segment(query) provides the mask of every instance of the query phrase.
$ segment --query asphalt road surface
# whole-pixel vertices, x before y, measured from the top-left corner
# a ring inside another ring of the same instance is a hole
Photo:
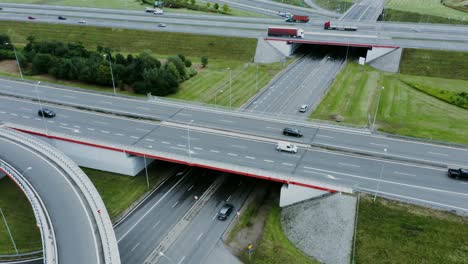
[[[381,13],[382,13],[384,5],[384,0],[361,0],[353,5],[340,19],[342,20],[363,21],[370,21],[375,22],[378,18]]]
[[[151,150],[189,156],[188,137],[190,132],[190,152],[192,157],[221,163],[260,169],[267,172],[291,175],[291,179],[299,182],[316,181],[328,184],[346,186],[382,195],[388,195],[418,203],[427,204],[467,213],[468,192],[466,183],[448,178],[445,169],[417,165],[334,152],[318,149],[300,147],[297,154],[282,153],[275,150],[276,142],[240,137],[242,135],[228,135],[221,131],[217,133],[200,130],[188,130],[184,127],[173,127],[147,122],[130,120],[80,111],[51,107],[57,113],[57,117],[46,122],[49,132],[78,135],[84,139],[89,138],[107,145],[134,145],[145,149],[150,154]],[[29,127],[33,130],[42,130],[44,126],[43,120],[37,117],[37,112],[33,109],[36,104],[1,98],[0,103],[0,120]],[[466,150],[458,150],[447,148],[447,156],[455,151],[466,154]],[[315,139],[322,133],[316,130]],[[408,143],[400,142],[403,146],[408,147]],[[320,140],[331,140],[327,136]],[[377,146],[383,152],[383,146]],[[435,159],[445,158],[439,155]]]
[[[0,79],[0,93],[15,95],[36,99],[38,94],[41,99],[73,106],[87,107],[134,116],[153,118],[173,123],[186,124],[194,120],[191,124],[192,128],[202,127],[269,138],[279,140],[286,140],[306,144],[319,144],[324,146],[372,155],[376,154],[424,162],[438,162],[449,165],[468,166],[468,150],[459,148],[389,138],[344,128],[334,128],[328,127],[324,124],[315,124],[296,122],[289,120],[274,120],[254,115],[250,116],[244,113],[220,111],[209,108],[200,108],[186,104],[177,103],[161,100],[152,102],[136,99],[123,98],[68,89],[62,89],[45,86],[39,86],[36,94],[34,84]],[[37,103],[31,103],[2,99],[6,104],[1,106],[6,113],[13,109],[28,114],[35,113],[39,107]],[[150,131],[156,125],[141,124],[139,130],[128,132],[129,138],[122,138],[123,142],[138,139],[141,135]],[[81,112],[62,110],[68,113],[58,114],[56,121],[64,118],[67,125],[71,122],[80,122],[85,117],[71,117],[71,115],[81,115]],[[283,136],[281,131],[286,127],[292,127],[300,129],[304,133],[304,138],[294,138]],[[91,129],[108,131],[100,128],[108,123],[99,120],[101,116],[96,116],[92,123]],[[122,129],[125,127],[117,120],[113,120],[113,129]],[[71,131],[75,127],[59,126],[62,131]],[[104,138],[112,138],[116,135],[103,133]],[[27,104],[23,107],[16,107],[17,104]],[[16,118],[6,115],[7,120]]]

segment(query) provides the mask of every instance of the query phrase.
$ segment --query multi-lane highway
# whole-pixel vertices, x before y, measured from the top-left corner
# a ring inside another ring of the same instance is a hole
[[[375,22],[379,16],[382,12],[384,7],[384,0],[360,0],[351,7],[340,19],[340,20],[363,21]]]
[[[49,107],[57,111],[57,117],[46,122],[49,133],[76,138],[98,142],[102,145],[128,147],[127,152],[136,147],[146,152],[146,156],[152,156],[153,151],[184,157],[190,157],[208,161],[212,164],[231,164],[236,167],[247,167],[276,174],[289,175],[291,181],[302,182],[318,182],[330,186],[346,186],[372,193],[374,192],[431,205],[455,210],[462,213],[468,211],[466,207],[468,196],[465,184],[446,177],[446,169],[372,158],[328,151],[302,145],[297,154],[280,153],[275,150],[277,140],[254,139],[237,134],[192,129],[188,132],[186,127],[174,127],[156,123],[131,120],[58,107]],[[1,98],[0,103],[0,118],[11,125],[27,127],[32,131],[44,131],[44,122],[36,116],[37,103]],[[446,148],[446,156],[437,156],[438,159],[449,158],[452,153],[467,154],[465,150]],[[309,129],[304,140],[310,140],[311,136],[318,139],[321,134],[317,129]],[[385,148],[376,141],[379,152],[383,153]],[[326,134],[322,140],[330,140]],[[400,144],[407,146],[409,144],[401,141]],[[187,140],[190,132],[190,142]]]
[[[324,31],[323,26],[324,19],[314,20],[306,24],[285,23],[282,18],[252,18],[213,16],[207,15],[203,16],[183,14],[166,14],[162,16],[156,16],[136,11],[107,10],[71,7],[46,7],[38,5],[23,7],[10,4],[2,10],[1,20],[28,21],[27,16],[32,15],[37,18],[34,22],[77,24],[78,20],[85,19],[88,23],[82,26],[91,25],[107,27],[116,27],[189,33],[249,37],[253,38],[266,37],[266,30],[268,26],[280,25],[285,26],[299,26],[305,29],[305,40],[317,43],[340,43],[345,46],[355,44],[397,46],[406,47],[457,50],[468,50],[466,43],[468,39],[468,27],[464,26],[430,25],[420,24],[389,23],[351,22],[360,28],[355,32],[346,32]],[[60,15],[67,16],[68,20],[60,21],[56,18]],[[164,23],[168,26],[164,28],[156,27],[157,23]]]

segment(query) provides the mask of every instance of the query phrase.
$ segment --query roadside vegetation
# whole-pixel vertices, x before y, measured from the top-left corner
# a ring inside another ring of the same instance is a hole
[[[359,217],[357,226],[355,259],[356,263],[416,263],[437,264],[441,263],[452,264],[465,263],[468,259],[468,219],[448,212],[442,212],[421,207],[387,200],[379,198],[374,203],[370,196],[362,196],[359,205]]]
[[[385,73],[367,66],[362,66],[350,62],[337,77],[327,95],[312,115],[312,118],[335,120],[337,116],[341,116],[344,122],[365,126],[370,124],[373,120],[368,120],[369,115],[373,119],[380,96],[380,100],[376,123],[378,129],[385,132],[409,136],[466,144],[468,143],[468,110],[458,106],[465,103],[465,95],[468,85],[468,81],[398,74]],[[420,89],[415,89],[416,85]]]
[[[320,6],[329,10],[334,11],[341,13],[345,13],[347,10],[353,6],[354,2],[353,0],[313,0],[316,4]]]
[[[442,4],[440,0],[388,0],[385,5],[384,18],[385,21],[402,21],[406,22],[429,23],[465,24],[468,22],[468,13],[451,8]]]
[[[440,2],[444,5],[457,10],[465,12],[468,12],[468,5],[466,0],[443,0]]]
[[[309,8],[311,7],[303,0],[273,0],[273,1],[290,5],[302,7]],[[277,10],[280,11],[282,10]]]
[[[0,180],[0,207],[4,215],[14,239],[17,248],[20,254],[42,250],[42,244],[39,230],[36,225],[36,221],[30,204],[25,195],[13,181],[7,177]],[[0,213],[0,255],[10,255],[17,254],[15,250],[2,217]]]
[[[0,181],[0,207],[4,214],[15,240],[16,245],[20,253],[25,253],[42,250],[42,244],[38,227],[30,204],[26,197],[18,187],[7,176]],[[146,178],[144,170],[134,177],[86,168],[81,168],[89,177],[95,186],[102,198],[112,220],[115,221],[133,204],[137,201],[148,191]],[[155,162],[148,166],[149,184],[150,190],[154,189],[162,180],[164,176],[175,171],[178,165],[164,162]],[[0,255],[11,254],[16,254],[3,220],[0,214]]]

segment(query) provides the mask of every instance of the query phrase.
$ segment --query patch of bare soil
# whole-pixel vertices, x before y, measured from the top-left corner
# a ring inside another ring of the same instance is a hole
[[[1,61],[0,62],[0,72],[11,73],[15,74],[15,73],[19,74],[19,71],[15,60],[3,60]]]

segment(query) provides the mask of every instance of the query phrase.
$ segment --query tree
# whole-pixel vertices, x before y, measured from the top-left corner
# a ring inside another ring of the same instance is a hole
[[[203,68],[205,68],[207,66],[208,62],[208,57],[204,56],[202,57],[201,58],[201,63]]]
[[[181,80],[182,78],[182,77],[179,72],[177,68],[173,62],[168,62],[166,65],[166,71],[176,78],[176,80]]]
[[[167,63],[173,63],[176,68],[178,72],[179,80],[184,80],[186,76],[186,70],[185,65],[183,61],[179,56],[175,57],[170,57],[168,58]]]
[[[190,3],[193,7],[196,3],[196,0],[190,0]]]
[[[225,13],[229,13],[230,11],[230,9],[228,5],[226,4],[225,3],[222,7],[222,11]]]
[[[207,8],[210,8],[211,7],[211,3],[209,2],[207,2],[206,5]]]
[[[125,58],[122,54],[118,53],[117,53],[115,57],[115,63],[117,64],[126,65],[127,63],[127,62]]]
[[[185,67],[189,68],[193,65],[192,64],[191,60],[187,59],[184,61]]]
[[[179,54],[177,55],[182,61],[183,63],[186,59],[184,55],[183,54]]]
[[[213,9],[217,11],[218,11],[219,7],[219,5],[220,4],[216,3],[213,5]]]
[[[7,34],[0,34],[0,49],[11,49],[13,48],[10,38]],[[7,43],[9,44],[4,44]]]
[[[33,74],[42,74],[47,73],[52,63],[53,57],[49,54],[37,53],[32,62],[32,70]]]

